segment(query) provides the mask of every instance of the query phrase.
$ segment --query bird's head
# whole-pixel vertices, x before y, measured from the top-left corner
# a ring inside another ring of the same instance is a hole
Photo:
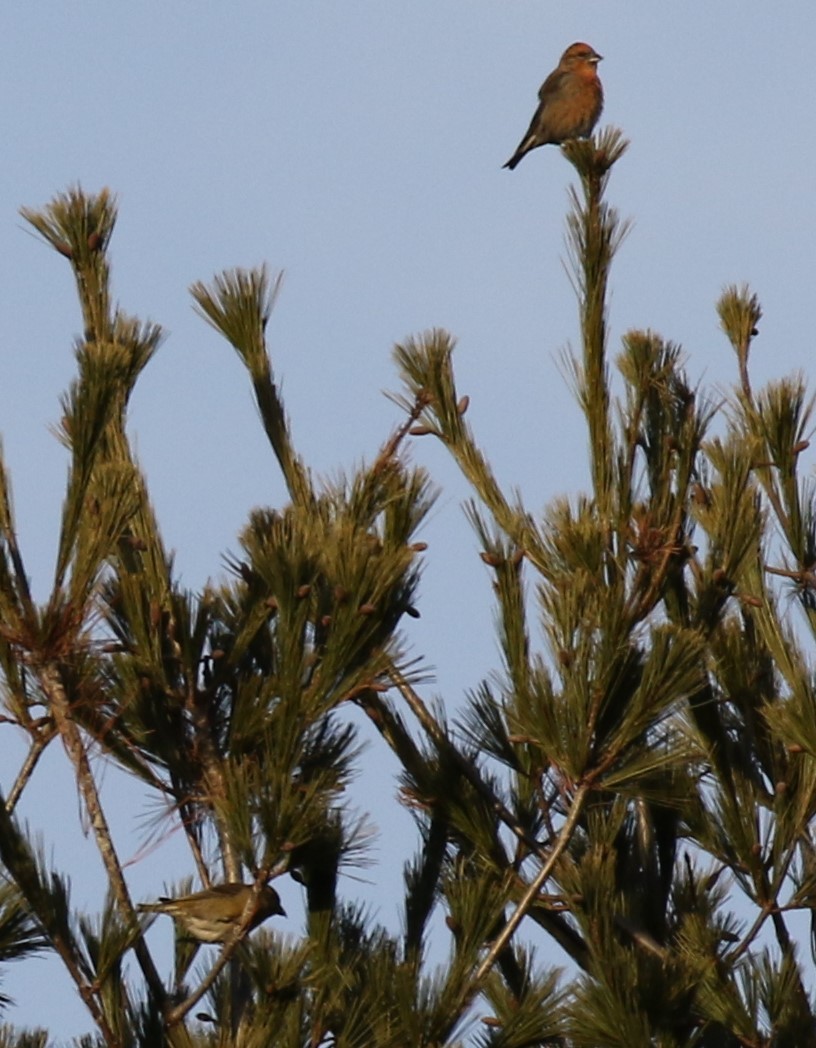
[[[575,69],[582,67],[587,67],[593,70],[604,57],[598,53],[589,45],[583,42],[576,42],[566,49],[561,58],[560,63],[561,68]]]
[[[263,915],[264,920],[266,916],[287,916],[286,912],[282,906],[277,892],[267,885],[261,888],[259,895],[259,908],[258,912]]]

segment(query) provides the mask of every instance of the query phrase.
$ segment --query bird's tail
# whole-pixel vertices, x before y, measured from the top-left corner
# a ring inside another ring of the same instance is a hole
[[[514,154],[502,167],[513,170],[528,152],[535,147],[538,143],[534,135],[530,131],[519,144]]]
[[[163,898],[160,901],[152,903],[141,903],[136,906],[137,912],[144,913],[162,913],[167,912],[167,903],[171,901],[171,900]]]

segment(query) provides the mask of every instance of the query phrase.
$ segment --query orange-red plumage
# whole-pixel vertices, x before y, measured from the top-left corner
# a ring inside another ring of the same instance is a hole
[[[503,166],[512,170],[530,150],[546,144],[559,144],[569,139],[587,137],[592,131],[600,115],[603,105],[602,86],[597,74],[597,64],[603,58],[586,43],[578,42],[568,47],[561,57],[558,66],[547,78],[539,90],[539,104],[527,132],[510,160]]]

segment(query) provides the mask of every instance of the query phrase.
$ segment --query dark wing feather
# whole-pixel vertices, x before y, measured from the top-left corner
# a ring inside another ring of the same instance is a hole
[[[568,71],[557,68],[546,79],[539,89],[538,96],[542,105],[547,103],[552,97],[560,92],[564,79],[569,78],[571,74]]]

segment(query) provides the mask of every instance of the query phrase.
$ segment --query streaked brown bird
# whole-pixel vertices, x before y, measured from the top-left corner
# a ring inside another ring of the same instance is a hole
[[[603,105],[603,89],[597,74],[597,65],[603,58],[586,43],[576,42],[565,50],[557,67],[547,78],[539,90],[539,105],[533,117],[528,130],[512,157],[503,167],[513,170],[529,151],[545,144],[559,144],[569,139],[587,137],[592,131],[601,113]]]
[[[253,885],[232,882],[215,886],[189,895],[176,898],[160,897],[156,903],[141,904],[136,908],[141,912],[166,913],[172,917],[189,936],[202,942],[213,943],[229,941],[238,927],[245,907],[252,893]],[[252,930],[271,916],[286,915],[276,891],[267,885],[260,889],[257,899],[257,908],[248,925],[247,930]]]

